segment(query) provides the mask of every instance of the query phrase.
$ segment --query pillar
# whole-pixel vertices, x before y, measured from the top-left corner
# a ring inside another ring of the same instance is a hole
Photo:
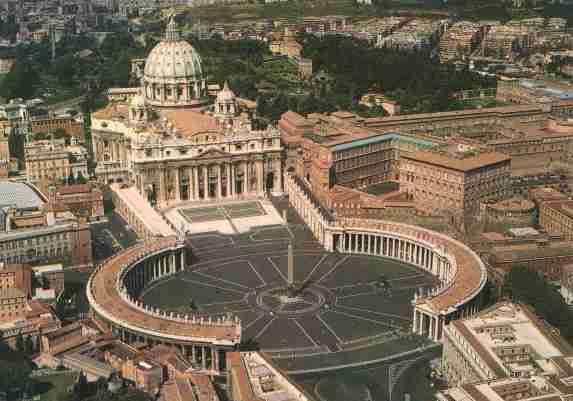
[[[202,357],[202,366],[203,370],[205,370],[207,369],[206,362],[206,347],[202,346],[201,345]]]
[[[222,198],[222,173],[221,175],[222,169],[220,163],[217,167],[217,198],[220,199]]]
[[[208,166],[203,166],[204,184],[203,182],[204,190],[204,199],[208,199],[209,197],[209,193],[208,191],[209,187],[208,178],[208,170],[209,170]]]
[[[196,166],[192,167],[193,180],[193,184],[194,200],[199,200],[199,183],[198,172],[198,168],[199,167]]]
[[[227,163],[226,165],[225,163],[226,173],[226,197],[230,197],[232,195],[231,174],[231,164]]]
[[[244,188],[243,190],[244,194],[248,194],[250,191],[250,186],[249,167],[249,163],[248,161],[244,163],[244,169],[245,173],[244,178],[244,185],[243,183]]]
[[[158,171],[159,171],[159,191],[157,203],[160,204],[165,201],[165,186],[164,171],[161,167]]]
[[[181,200],[180,185],[180,170],[177,166],[177,168],[175,168],[175,197],[174,199],[176,202]]]
[[[214,348],[212,350],[214,369],[217,372],[221,371],[220,370],[219,352],[218,349]]]

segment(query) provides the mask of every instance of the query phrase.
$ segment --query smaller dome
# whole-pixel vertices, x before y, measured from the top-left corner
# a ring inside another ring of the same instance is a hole
[[[223,89],[217,94],[217,102],[227,102],[234,101],[236,97],[236,96],[233,91],[229,88],[228,83],[229,82],[225,81]]]

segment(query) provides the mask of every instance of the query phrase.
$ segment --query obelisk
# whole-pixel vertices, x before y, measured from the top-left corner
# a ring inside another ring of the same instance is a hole
[[[292,287],[294,283],[294,261],[293,248],[291,243],[289,243],[288,248],[288,266],[287,279],[287,283],[289,287]]]

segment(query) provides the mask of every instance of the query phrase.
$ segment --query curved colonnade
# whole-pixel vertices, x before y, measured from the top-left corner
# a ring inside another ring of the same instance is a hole
[[[416,226],[401,223],[362,219],[336,218],[321,207],[300,179],[287,175],[285,182],[288,195],[291,203],[326,250],[342,253],[382,256],[411,264],[427,271],[437,278],[438,284],[424,293],[417,294],[413,300],[414,305],[412,331],[436,340],[441,340],[444,325],[455,319],[470,316],[478,311],[481,299],[480,295],[487,281],[486,267],[478,256],[464,244],[446,235]]]
[[[230,317],[218,318],[170,313],[148,306],[138,300],[142,290],[159,280],[182,271],[189,263],[190,254],[185,241],[174,237],[154,238],[154,239],[137,244],[113,256],[97,267],[89,279],[86,291],[93,316],[126,342],[146,342],[152,344],[164,344],[178,347],[193,365],[208,372],[217,374],[224,370],[224,353],[235,348],[241,339],[241,325],[238,319]]]

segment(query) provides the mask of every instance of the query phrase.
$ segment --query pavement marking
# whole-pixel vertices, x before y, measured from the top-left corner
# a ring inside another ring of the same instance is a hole
[[[176,278],[173,276],[171,276],[162,280],[161,279],[156,281],[149,286],[144,288],[140,295],[139,296],[140,298],[144,296],[151,290],[161,284],[163,284],[172,280]]]
[[[375,314],[383,316],[388,316],[399,319],[404,320],[410,323],[410,319],[402,316],[393,314],[375,311],[374,311],[367,309],[354,307],[343,305],[337,304],[336,308],[351,309],[366,312]]]
[[[259,320],[265,316],[265,314],[261,313],[262,314],[258,314],[260,315],[244,327],[244,330],[246,330]]]
[[[241,259],[237,260],[230,260],[225,262],[219,263],[214,266],[208,266],[197,269],[193,268],[193,269],[189,271],[194,272],[203,272],[229,264],[243,263],[248,263],[250,262],[246,259]],[[199,266],[199,265],[209,263],[208,261],[200,263],[199,263],[195,265],[192,265],[192,267]]]
[[[209,278],[213,279],[214,280],[219,281],[240,287],[250,290],[252,289],[252,288],[232,281],[216,277],[217,276],[213,276],[197,271],[196,274]]]
[[[328,276],[344,262],[350,257],[348,256],[344,256],[343,258],[337,261],[331,270],[330,270],[319,279],[319,280],[315,282],[318,283],[322,281]]]
[[[204,283],[199,281],[193,280],[186,278],[181,278],[183,281],[191,283],[196,284],[202,285],[219,289],[225,291],[227,291],[237,293],[243,295],[246,293],[237,290],[227,289],[229,288],[220,287],[215,285]]]
[[[272,257],[267,257],[266,259],[270,262],[275,269],[283,279],[286,282],[288,282],[287,278],[286,278],[280,270],[272,260]]]
[[[342,339],[338,336],[334,330],[324,321],[320,315],[321,314],[317,314],[315,315],[318,319],[330,332],[337,340],[339,343],[343,343]]]
[[[421,277],[425,277],[426,275],[422,273],[416,273],[418,274],[407,275],[391,279],[387,279],[387,281],[398,281],[412,278]]]
[[[241,300],[237,301],[233,301],[217,302],[206,304],[202,304],[201,307],[217,306],[222,305],[232,304],[236,304],[245,302],[245,301],[248,296],[248,294],[245,294],[245,297]]]
[[[292,234],[287,229],[287,234],[289,238],[281,237],[277,238],[261,239],[255,239],[253,236],[258,235],[264,231],[266,231],[284,229],[284,227],[280,226],[278,227],[269,227],[265,228],[265,227],[255,229],[253,233],[249,235],[249,240],[255,242],[262,242],[279,241],[283,241],[290,240],[291,237],[292,239]]]
[[[277,318],[278,317],[273,317],[261,330],[254,338],[254,339],[258,339],[268,328]]]
[[[263,286],[267,285],[266,281],[264,280],[262,276],[256,269],[249,260],[247,263],[257,276],[261,282]]]
[[[303,281],[305,283],[310,279],[316,270],[327,257],[328,255],[326,252],[316,264],[311,271]]]
[[[351,317],[357,319],[367,321],[388,327],[395,328],[401,328],[403,327],[387,323],[384,323],[380,321],[363,317],[334,309],[331,310],[331,312],[340,314]]]
[[[344,296],[338,296],[337,299],[342,299],[354,297],[364,295],[376,295],[376,290],[373,290],[373,291],[357,293],[358,294],[352,294]]]
[[[289,319],[291,320],[295,323],[307,338],[308,339],[312,342],[313,345],[317,347],[320,345],[313,340],[313,339],[300,323],[296,319],[292,318],[294,319]]]

